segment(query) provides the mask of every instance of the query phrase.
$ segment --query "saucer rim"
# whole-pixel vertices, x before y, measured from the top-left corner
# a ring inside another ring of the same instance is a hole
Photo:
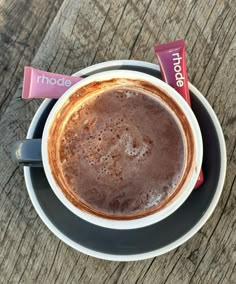
[[[109,254],[96,251],[83,246],[72,240],[61,232],[50,220],[44,212],[39,203],[34,190],[30,174],[30,167],[24,167],[24,174],[27,190],[33,205],[37,213],[43,222],[49,229],[52,232],[62,241],[73,248],[85,254],[101,259],[113,261],[136,261],[150,258],[158,256],[168,252],[176,248],[184,243],[197,233],[200,228],[205,224],[212,214],[218,202],[222,192],[226,173],[226,165],[227,163],[225,142],[223,132],[217,117],[214,111],[208,102],[197,88],[190,83],[189,83],[189,88],[206,107],[214,125],[219,139],[221,160],[221,165],[218,185],[214,196],[208,208],[198,222],[184,235],[173,242],[159,249],[144,253],[128,255]],[[80,76],[106,68],[117,67],[125,65],[128,66],[134,66],[152,69],[155,70],[160,71],[159,65],[143,61],[131,60],[114,60],[96,64],[83,69],[83,70],[77,72],[72,76]],[[31,122],[26,139],[32,139],[35,128],[37,123],[40,118],[42,113],[49,103],[50,103],[51,99],[45,99],[38,109]]]

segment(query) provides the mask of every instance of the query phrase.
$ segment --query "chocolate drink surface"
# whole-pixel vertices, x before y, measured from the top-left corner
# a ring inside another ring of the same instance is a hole
[[[178,124],[164,104],[159,100],[146,94],[142,91],[125,88],[117,88],[102,93],[85,101],[72,113],[63,126],[59,141],[59,162],[66,185],[78,197],[88,210],[109,218],[124,217],[142,213],[154,207],[161,206],[174,192],[183,172],[184,164],[184,141]]]

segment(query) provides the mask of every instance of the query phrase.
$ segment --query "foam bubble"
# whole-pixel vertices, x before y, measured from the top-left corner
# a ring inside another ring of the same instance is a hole
[[[133,137],[127,134],[126,134],[121,137],[122,141],[125,141],[125,152],[128,156],[135,157],[139,160],[147,154],[150,149],[150,147],[146,142],[142,141],[142,145],[139,146],[135,145]]]
[[[125,96],[128,98],[132,98],[137,96],[139,94],[137,92],[129,90],[125,90],[127,91],[124,91]]]
[[[157,206],[160,202],[161,200],[162,202],[162,198],[163,194],[159,193],[160,194],[155,194],[152,192],[150,192],[147,202],[146,201],[145,209],[152,208],[150,207]]]
[[[145,209],[148,209],[154,206],[157,206],[165,199],[171,194],[178,184],[180,180],[181,176],[180,174],[176,174],[173,178],[172,181],[160,183],[158,184],[148,185],[148,188],[145,189],[145,194],[141,195],[140,198],[140,202],[141,204],[145,204]]]
[[[181,178],[181,174],[179,173],[177,173],[172,180],[171,185],[171,189],[176,188]]]

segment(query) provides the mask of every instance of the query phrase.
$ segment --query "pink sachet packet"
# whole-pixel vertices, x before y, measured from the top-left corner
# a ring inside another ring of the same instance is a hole
[[[191,108],[191,103],[188,85],[188,78],[186,65],[185,46],[185,40],[179,40],[167,43],[153,46],[159,63],[163,80],[175,89],[187,102]],[[195,186],[195,189],[201,186],[204,180],[203,173],[201,169],[198,180]]]
[[[65,92],[67,90],[82,79],[81,77],[77,77],[59,74],[44,71],[36,69],[32,67],[26,66],[24,69],[24,76],[23,87],[22,98],[25,99],[37,98],[41,98],[45,99],[46,98],[57,99],[61,97]]]

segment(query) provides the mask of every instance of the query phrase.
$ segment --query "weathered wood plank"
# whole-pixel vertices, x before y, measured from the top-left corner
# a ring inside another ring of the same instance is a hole
[[[22,81],[23,67],[30,63],[53,20],[63,0],[49,1],[45,0],[41,1],[33,0],[28,1],[24,0],[19,1],[15,0],[8,1],[0,0],[0,44],[1,48],[0,53],[0,78],[1,76],[0,85],[1,90],[0,103],[0,120],[8,105],[20,82]]]
[[[236,261],[236,211],[235,207],[236,197],[236,137],[236,111],[236,82],[235,78],[236,52],[235,18],[236,2],[215,0],[207,1],[156,1],[152,0],[90,1],[65,0],[33,60],[32,65],[48,70],[70,74],[90,64],[112,59],[125,59],[130,58],[156,62],[153,47],[154,43],[168,41],[183,37],[187,39],[187,48],[189,72],[189,78],[205,95],[213,106],[223,126],[228,152],[228,171],[223,194],[213,215],[204,227],[190,240],[179,248],[163,256],[144,261],[125,263],[101,261],[81,254],[65,245],[52,235],[40,220],[32,207],[26,192],[21,170],[11,163],[8,145],[17,139],[24,138],[30,121],[38,106],[38,101],[27,102],[20,100],[21,88],[18,88],[1,122],[0,133],[5,133],[5,137],[0,137],[0,155],[2,159],[0,163],[0,223],[0,241],[2,250],[0,252],[0,282],[23,283],[167,283],[235,283],[236,277],[235,265]]]

